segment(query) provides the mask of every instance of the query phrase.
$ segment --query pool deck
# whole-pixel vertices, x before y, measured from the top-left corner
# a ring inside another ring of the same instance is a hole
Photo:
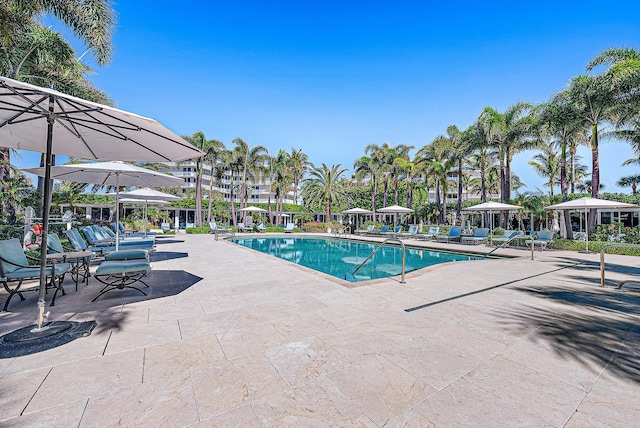
[[[607,287],[600,287],[599,255],[549,250],[535,253],[516,249],[498,250],[498,254],[513,255],[517,258],[459,262],[436,266],[409,275],[404,285],[394,278],[348,288],[330,277],[207,235],[182,235],[159,237],[149,279],[150,295],[145,297],[129,291],[113,291],[95,303],[90,302],[101,287],[93,278],[76,292],[70,280],[66,281],[68,296],[59,296],[50,320],[98,321],[92,334],[56,348],[26,356],[0,360],[0,426],[147,426],[260,427],[283,426],[444,427],[456,426],[491,427],[625,427],[640,426],[640,289],[629,286],[617,291],[612,285],[623,279],[637,278],[639,258],[607,254]],[[0,335],[35,322],[35,293],[28,293],[26,302],[12,301],[9,313],[0,313]],[[490,248],[419,242],[437,248],[486,251]],[[0,293],[0,305],[7,293]]]

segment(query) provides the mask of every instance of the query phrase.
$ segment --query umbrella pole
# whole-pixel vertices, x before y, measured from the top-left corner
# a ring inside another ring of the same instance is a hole
[[[119,219],[119,172],[116,172],[116,202],[115,206],[116,210],[116,251],[120,250],[119,249],[119,232],[120,228]]]
[[[146,239],[147,235],[147,221],[148,199],[145,198],[144,213],[144,236]]]
[[[40,280],[38,292],[38,300],[37,304],[38,308],[37,324],[36,328],[31,331],[37,332],[47,328],[43,327],[45,315],[44,311],[46,302],[45,300],[46,286],[46,260],[48,244],[48,234],[50,202],[51,186],[51,175],[53,128],[55,117],[53,114],[54,108],[54,104],[53,95],[49,95],[49,114],[47,117],[48,128],[47,129],[47,138],[45,158],[45,175],[44,190],[43,219],[42,242],[40,250]],[[52,266],[52,280],[55,275],[54,268]]]
[[[588,221],[588,211],[585,207],[585,237],[586,247],[585,251],[588,252],[589,250],[588,246],[589,242],[589,238]]]

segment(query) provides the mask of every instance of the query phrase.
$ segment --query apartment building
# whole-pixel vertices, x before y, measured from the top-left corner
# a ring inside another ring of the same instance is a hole
[[[195,162],[186,162],[178,164],[167,163],[167,169],[161,171],[183,179],[184,183],[181,187],[183,197],[189,189],[195,189],[196,183],[196,166]],[[214,182],[213,189],[218,191],[223,195],[224,201],[231,202],[231,190],[233,185],[233,202],[240,202],[240,189],[242,181],[242,177],[237,175],[232,175],[231,171],[226,171],[220,183]],[[248,203],[268,203],[269,199],[269,195],[271,195],[271,203],[275,202],[275,195],[270,190],[271,183],[269,179],[265,179],[258,182],[247,182],[247,189],[249,196]],[[212,179],[211,170],[206,164],[203,168],[202,187],[204,197],[207,198],[210,183]],[[295,203],[291,194],[287,194],[284,199],[284,203]]]

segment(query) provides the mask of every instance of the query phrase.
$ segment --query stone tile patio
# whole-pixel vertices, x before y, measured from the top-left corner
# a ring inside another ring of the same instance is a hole
[[[111,292],[95,303],[89,303],[100,287],[94,280],[77,292],[70,286],[51,311],[51,320],[96,320],[98,324],[92,335],[41,353],[0,361],[0,426],[231,426],[254,427],[285,426],[443,427],[584,426],[617,427],[640,426],[640,290],[631,286],[618,291],[610,285],[638,274],[638,258],[606,255],[608,287],[599,287],[598,255],[556,251],[536,252],[534,261],[526,250],[498,250],[517,258],[445,264],[409,274],[405,285],[392,278],[349,288],[338,280],[203,234],[159,238],[150,278],[151,292],[147,297],[130,292]],[[26,302],[12,301],[10,312],[0,314],[0,335],[35,322],[35,293],[28,293]],[[471,249],[457,244],[420,243],[440,248]]]

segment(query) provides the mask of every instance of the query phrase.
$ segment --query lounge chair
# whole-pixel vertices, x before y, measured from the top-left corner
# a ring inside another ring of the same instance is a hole
[[[379,231],[374,230],[368,233],[372,236],[377,236],[386,234],[389,230],[389,226],[387,225],[383,225]]]
[[[428,232],[424,234],[418,234],[416,235],[416,239],[423,240],[431,240],[435,239],[439,232],[439,226],[430,226]]]
[[[418,225],[411,225],[409,228],[408,232],[401,232],[397,234],[397,237],[402,238],[400,239],[407,238],[411,238],[416,237],[418,229]]]
[[[447,243],[451,241],[456,241],[460,242],[461,236],[461,227],[451,227],[448,235],[437,235],[435,239],[439,242],[445,242]]]
[[[171,231],[171,227],[170,223],[162,222],[160,226],[163,233],[167,233]]]
[[[100,239],[91,227],[83,226],[80,230],[91,247],[102,248],[106,248],[115,250],[115,240],[111,239]],[[124,247],[130,249],[145,249],[152,250],[154,245],[154,241],[141,239],[142,240],[120,241],[119,243],[119,247]]]
[[[65,231],[70,243],[75,251],[91,251],[96,256],[102,256],[107,253],[111,251],[115,251],[115,245],[112,249],[108,247],[97,247],[89,246],[82,237],[80,233],[77,229],[73,228]]]
[[[493,237],[489,240],[491,240],[491,244],[498,246],[503,245],[508,242],[514,237],[519,235],[523,235],[523,231],[505,230],[502,237],[496,237],[498,238]]]
[[[264,223],[261,223],[256,226],[256,228],[257,232],[262,233],[264,233],[266,229],[266,225],[265,227]]]
[[[369,234],[373,232],[375,228],[375,225],[368,225],[366,229],[355,230],[354,233],[355,234]]]
[[[402,230],[402,226],[400,225],[398,225],[394,227],[393,231],[391,231],[383,232],[383,235],[394,237],[398,235]]]
[[[284,233],[292,233],[294,232],[295,224],[293,223],[287,223],[286,227],[284,229]]]
[[[237,226],[239,232],[252,232],[253,230],[253,228],[247,225],[244,224],[246,223],[238,223]]]
[[[219,234],[230,234],[234,236],[236,236],[235,235],[232,229],[228,227],[223,226],[219,226],[216,222],[209,222],[210,231],[208,232],[210,233],[218,235]]]
[[[195,228],[195,224],[193,223],[186,223],[185,227],[185,231],[186,229]]]
[[[32,280],[39,281],[40,277],[40,266],[32,265],[30,266],[22,247],[22,242],[15,238],[12,239],[0,241],[0,279],[5,289],[9,294],[6,299],[3,309],[6,312],[12,298],[17,294],[23,301],[25,299],[22,293],[26,291],[35,291],[39,289],[39,282],[38,282],[26,289],[21,289],[23,282]],[[62,286],[65,274],[71,269],[70,263],[55,263],[53,266],[49,265],[46,268],[46,277],[51,279],[47,283],[47,288],[52,287],[56,289],[53,296],[50,306],[54,306],[58,290],[66,294]],[[16,288],[10,288],[9,284],[18,282]]]
[[[489,228],[476,228],[473,236],[469,237],[462,237],[460,241],[464,244],[471,244],[476,245],[482,243],[487,243],[488,241]]]
[[[549,231],[543,231],[538,233],[538,238],[533,240],[534,249],[536,245],[540,247],[540,251],[546,250],[549,244],[553,242],[553,232]],[[525,244],[530,245],[533,241],[530,239],[525,241]]]
[[[104,239],[111,239],[115,241],[116,235],[108,226],[102,226],[98,228],[97,225],[91,225],[92,228],[96,234],[97,237],[100,237],[100,231]],[[144,234],[133,234],[124,236],[120,234],[119,237],[121,242],[125,240],[128,241],[134,241],[138,242],[142,240],[151,241],[155,243],[155,234],[150,234],[146,237],[144,237]]]
[[[94,256],[94,254],[88,250],[83,250],[77,251],[73,248],[68,250],[64,248],[61,241],[56,233],[48,233],[47,238],[47,254],[57,254],[64,263],[71,263],[71,274],[76,286],[76,292],[81,276],[83,281],[88,286],[88,278],[90,277],[89,266],[91,260]],[[78,257],[80,252],[85,252],[86,256]]]

